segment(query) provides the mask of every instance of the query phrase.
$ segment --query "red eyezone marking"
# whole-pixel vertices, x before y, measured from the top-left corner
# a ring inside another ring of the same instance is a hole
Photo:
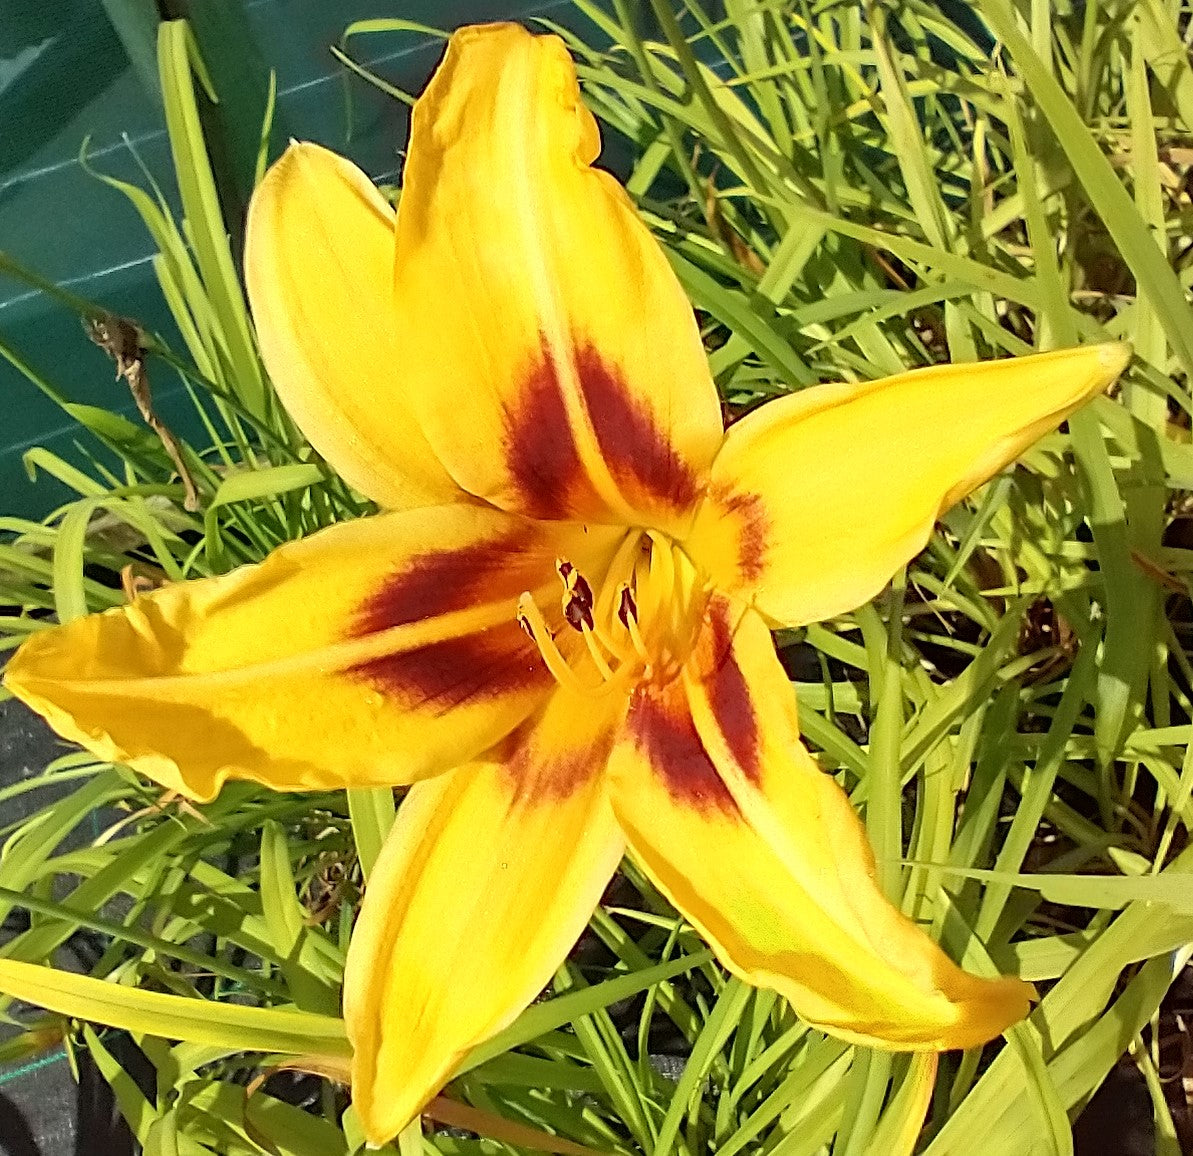
[[[746,679],[733,654],[733,636],[728,603],[716,598],[709,606],[706,639],[701,642],[711,650],[711,666],[702,677],[713,715],[731,753],[746,777],[756,784],[761,780],[762,743],[755,706]]]
[[[597,494],[581,458],[552,351],[543,343],[540,359],[528,375],[518,400],[506,413],[505,453],[514,482],[524,501],[522,513],[542,519],[599,517],[606,504]],[[667,431],[657,423],[650,409],[635,398],[630,384],[590,345],[575,350],[574,367],[580,394],[601,455],[613,477],[631,504],[662,504],[677,511],[691,507],[699,497],[697,478],[671,446]]]
[[[430,552],[413,558],[400,570],[383,580],[377,591],[368,598],[358,610],[349,636],[360,637],[393,627],[425,620],[487,602],[516,597],[522,590],[534,588],[542,582],[550,562],[542,552],[535,549],[530,533],[521,533],[452,550]]]
[[[715,810],[732,814],[739,813],[735,801],[709,758],[695,729],[681,684],[678,679],[662,688],[639,688],[633,692],[626,725],[638,747],[671,796],[678,802],[703,813]]]
[[[601,454],[615,479],[626,488],[631,499],[646,496],[677,510],[687,509],[698,499],[699,491],[695,476],[673,449],[666,429],[660,428],[650,410],[635,398],[629,385],[615,369],[604,361],[595,347],[587,346],[576,350],[575,363],[579,385]]]
[[[614,740],[615,728],[613,720],[585,743],[570,749],[554,751],[545,759],[535,740],[536,732],[541,716],[536,714],[522,724],[502,743],[499,757],[513,788],[510,805],[548,803],[567,799],[601,772],[608,759]]]
[[[768,548],[771,525],[770,519],[762,499],[752,492],[720,489],[709,496],[720,507],[728,517],[739,524],[737,569],[742,581],[754,581],[760,578],[765,568],[765,555]]]
[[[506,412],[505,452],[512,478],[525,503],[521,511],[528,516],[546,520],[557,520],[598,511],[602,504],[593,490],[579,454],[554,362],[544,346],[541,360],[529,375],[515,408]]]
[[[348,668],[347,673],[369,683],[409,708],[429,708],[437,715],[472,701],[485,701],[512,694],[548,688],[554,684],[535,645],[528,640],[514,620],[464,636],[445,640],[408,651],[377,658]]]

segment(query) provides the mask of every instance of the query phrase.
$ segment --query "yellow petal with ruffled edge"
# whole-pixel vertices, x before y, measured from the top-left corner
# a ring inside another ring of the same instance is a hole
[[[345,1018],[353,1048],[352,1100],[370,1141],[379,1146],[395,1136],[438,1090],[468,1051],[509,1024],[543,989],[581,933],[621,857],[624,842],[605,798],[603,768],[624,703],[606,699],[601,706],[559,691],[542,711],[486,758],[411,789],[370,879],[350,947],[344,985]]]
[[[509,24],[466,28],[452,36],[445,59],[416,105],[397,221],[396,308],[402,370],[410,402],[431,445],[462,488],[503,508],[531,516],[648,525],[671,530],[686,525],[722,435],[720,411],[692,310],[659,246],[614,178],[591,167],[601,145],[596,123],[581,101],[572,61],[562,41]]]
[[[598,575],[612,550],[610,534],[562,525],[535,525],[491,509],[459,505],[390,514],[338,525],[278,549],[265,562],[216,578],[170,585],[129,605],[36,634],[11,658],[4,686],[45,717],[59,733],[112,762],[125,763],[189,797],[209,801],[227,778],[247,778],[281,791],[402,783],[445,770],[489,747],[519,724],[555,686],[536,649],[515,623],[517,598],[523,590],[541,590],[544,603],[559,589],[553,559],[566,552]]]
[[[1032,988],[1016,978],[984,980],[959,969],[927,935],[885,900],[875,881],[874,860],[862,826],[844,793],[798,743],[793,694],[775,654],[767,626],[754,611],[731,612],[727,600],[712,599],[700,641],[680,678],[663,687],[644,686],[635,692],[623,736],[610,759],[611,798],[633,856],[714,948],[725,966],[748,982],[780,991],[801,1017],[826,1032],[869,1046],[907,1051],[975,1047],[1027,1014]]]
[[[989,362],[931,367],[860,385],[823,385],[768,403],[731,428],[713,467],[710,493],[684,546],[720,589],[752,602],[773,622],[793,626],[828,618],[855,608],[880,592],[895,571],[924,547],[938,515],[1005,466],[1119,376],[1129,360],[1128,346],[1110,344]]]

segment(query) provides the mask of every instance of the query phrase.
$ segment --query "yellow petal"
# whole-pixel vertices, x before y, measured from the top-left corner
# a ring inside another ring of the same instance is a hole
[[[665,687],[644,687],[634,694],[624,733],[610,760],[612,801],[633,854],[665,893],[708,940],[728,969],[749,982],[779,991],[813,1026],[853,1041],[890,1049],[946,1049],[974,1046],[993,1037],[1027,1013],[1032,988],[1017,979],[982,980],[959,969],[928,936],[887,902],[875,883],[873,854],[848,799],[799,744],[792,691],[776,658],[767,627],[754,610],[732,614],[725,599],[712,600],[702,637],[682,676]]]
[[[976,364],[932,367],[861,385],[823,385],[767,404],[731,428],[713,467],[710,495],[685,546],[721,589],[751,600],[771,621],[796,626],[851,610],[879,592],[897,569],[925,546],[938,515],[1025,451],[1031,444],[1118,377],[1128,362],[1129,347],[1111,344]]]
[[[397,223],[396,302],[404,380],[424,433],[463,488],[508,510],[539,517],[684,526],[721,437],[720,413],[692,310],[660,249],[613,178],[590,167],[601,146],[594,119],[581,102],[572,62],[561,40],[509,24],[467,28],[453,35],[445,59],[416,107]]]
[[[543,989],[583,929],[619,861],[624,844],[605,797],[602,772],[621,704],[606,701],[603,709],[559,691],[541,714],[518,730],[495,756],[412,787],[372,874],[349,951],[344,987],[344,1017],[354,1049],[352,1099],[370,1141],[379,1145],[394,1137],[439,1089],[468,1050],[507,1026]]]
[[[252,198],[247,223],[245,264],[247,285],[262,356],[282,402],[313,445],[349,483],[384,506],[397,509],[455,501],[460,492],[430,449],[411,414],[406,376],[397,351],[392,296],[394,211],[362,172],[349,162],[317,145],[294,143],[269,171]]]
[[[228,777],[252,779],[279,790],[399,783],[445,770],[489,747],[525,718],[554,684],[533,645],[516,625],[516,600],[523,589],[557,590],[553,562],[559,552],[587,555],[590,571],[601,572],[601,534],[561,525],[539,527],[496,511],[459,505],[383,515],[340,525],[276,550],[265,562],[218,578],[171,585],[121,608],[34,635],[10,660],[4,684],[67,738],[114,762],[125,763],[189,797],[208,801]]]

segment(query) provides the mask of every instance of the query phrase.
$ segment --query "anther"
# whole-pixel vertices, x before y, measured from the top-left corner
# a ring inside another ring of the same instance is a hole
[[[570,626],[578,632],[592,629],[594,624],[593,611],[594,601],[592,589],[587,581],[571,563],[564,560],[557,560],[556,568],[565,588],[561,603],[562,613]]]
[[[579,632],[592,629],[594,625],[592,610],[591,592],[586,600],[575,591],[564,595],[562,602],[562,609],[565,619],[572,628]]]
[[[529,592],[524,592],[518,600],[517,617],[519,624],[530,636],[535,643],[549,672],[562,685],[581,694],[590,694],[593,690],[584,684],[570,667],[553,640],[549,629],[540,611]]]
[[[638,621],[638,609],[632,591],[628,583],[620,586],[618,593],[617,617],[624,627],[629,628],[630,620]]]
[[[643,663],[648,676],[653,667],[653,658],[643,639],[638,623],[638,608],[632,589],[628,583],[623,583],[618,591],[617,617],[628,632],[634,652]]]
[[[626,689],[633,671],[611,667],[597,647],[597,640],[592,630],[583,630],[582,633],[601,680],[596,686],[589,686],[584,683],[562,654],[538,606],[529,592],[524,592],[518,600],[517,617],[519,624],[534,641],[549,672],[564,687],[587,697],[599,697]]]

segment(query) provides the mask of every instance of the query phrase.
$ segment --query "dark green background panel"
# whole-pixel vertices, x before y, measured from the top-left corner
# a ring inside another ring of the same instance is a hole
[[[132,316],[181,347],[152,275],[152,242],[129,202],[85,172],[77,157],[86,139],[90,164],[106,173],[143,184],[138,158],[173,200],[175,191],[160,102],[152,85],[151,29],[143,18],[156,1],[90,0],[4,0],[0,5],[0,248],[49,278],[117,313]],[[447,28],[474,21],[547,15],[559,21],[575,16],[566,0],[413,0],[407,3],[360,0],[162,0],[166,12],[189,11],[222,97],[219,109],[205,109],[219,143],[217,165],[232,204],[245,190],[260,128],[260,115],[269,69],[276,71],[278,87],[275,146],[290,137],[314,140],[347,153],[379,181],[397,176],[407,123],[405,107],[359,82],[352,82],[352,133],[348,135],[343,71],[328,50],[349,23],[358,19],[392,15]],[[76,317],[17,281],[0,276],[0,337],[71,399],[134,413],[124,385],[113,380],[111,362],[87,340]],[[24,451],[36,444],[76,460],[78,432],[60,410],[6,363],[0,363],[0,513],[42,516],[70,495],[50,479],[30,484],[21,462]],[[436,46],[411,36],[362,37],[353,44],[353,56],[409,90],[421,87],[439,54]],[[186,422],[190,408],[179,383],[158,370],[152,385],[163,417]]]

